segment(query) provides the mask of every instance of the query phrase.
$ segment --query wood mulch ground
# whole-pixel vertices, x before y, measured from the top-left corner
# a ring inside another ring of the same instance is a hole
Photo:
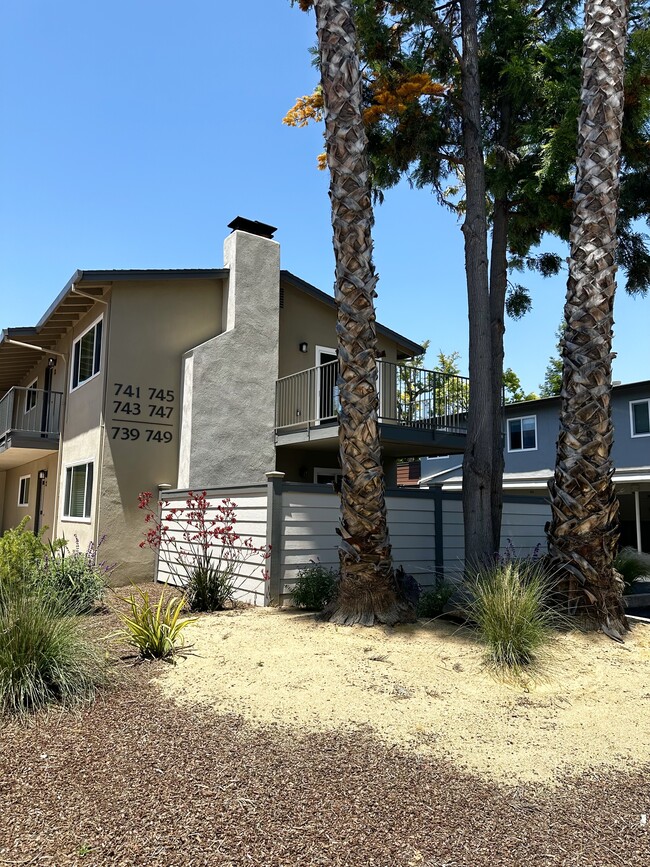
[[[301,865],[472,867],[507,865],[626,865],[650,865],[650,835],[642,817],[650,812],[648,768],[630,768],[627,772],[590,771],[550,788],[535,783],[512,786],[495,783],[462,771],[450,761],[393,748],[367,734],[332,732],[287,734],[285,727],[252,725],[233,713],[225,717],[206,707],[178,706],[162,694],[157,680],[164,663],[133,665],[123,660],[116,665],[117,683],[94,704],[72,713],[56,711],[23,724],[5,723],[0,732],[0,865],[220,865],[270,867]],[[103,635],[114,629],[113,615],[97,615],[91,629]]]

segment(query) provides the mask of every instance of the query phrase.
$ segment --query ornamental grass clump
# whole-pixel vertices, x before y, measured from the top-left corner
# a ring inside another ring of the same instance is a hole
[[[184,646],[183,630],[197,618],[180,617],[187,603],[184,596],[171,598],[165,605],[164,593],[161,594],[157,604],[153,603],[147,591],[137,588],[137,593],[122,601],[129,603],[129,613],[117,612],[123,626],[119,634],[130,644],[135,647],[142,659],[171,659],[180,652]]]
[[[479,570],[469,579],[467,608],[470,622],[474,624],[482,640],[488,645],[488,660],[497,667],[516,672],[534,663],[542,650],[549,642],[555,628],[559,625],[560,617],[550,603],[555,581],[548,574],[541,561],[514,560],[499,563]]]
[[[39,710],[51,704],[69,706],[84,700],[91,700],[106,678],[105,656],[84,633],[81,620],[61,607],[52,597],[23,582],[6,582],[0,584],[0,713],[20,715]]]

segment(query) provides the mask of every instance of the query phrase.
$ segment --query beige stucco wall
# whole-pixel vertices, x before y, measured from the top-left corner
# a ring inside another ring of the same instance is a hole
[[[57,361],[56,380],[64,386],[64,415],[62,425],[63,434],[59,446],[60,456],[59,460],[60,474],[58,482],[58,497],[56,523],[56,535],[71,540],[76,536],[82,549],[86,549],[89,543],[96,540],[96,511],[95,507],[100,461],[102,407],[103,406],[108,334],[110,330],[110,311],[111,297],[109,291],[104,297],[107,303],[97,303],[73,326],[57,348],[67,356],[67,365]],[[65,491],[66,468],[70,465],[93,462],[93,499],[90,519],[72,519],[63,516],[63,502]],[[100,372],[71,392],[72,353],[74,341],[102,318],[102,338]]]
[[[41,483],[41,510],[40,527],[48,527],[42,538],[46,540],[54,538],[54,528],[56,488],[57,454],[43,456],[30,462],[8,470],[4,474],[4,484],[0,483],[0,496],[2,497],[3,529],[14,528],[25,516],[29,516],[28,529],[34,529],[37,485],[39,470],[46,470],[48,474],[47,479]],[[29,502],[27,506],[18,506],[19,482],[23,476],[30,476]]]
[[[279,378],[316,366],[316,346],[336,348],[336,310],[307,294],[289,285],[284,285],[284,305],[280,312],[280,331]],[[397,344],[380,334],[378,338],[378,349],[386,353],[385,360],[395,362],[397,358]],[[308,353],[299,352],[299,344],[303,342],[308,342]]]
[[[220,280],[201,279],[171,280],[115,283],[112,289],[105,412],[105,427],[102,432],[102,453],[99,495],[97,509],[99,533],[106,536],[102,554],[110,561],[119,563],[114,577],[118,582],[152,577],[153,553],[139,546],[144,527],[143,514],[138,509],[138,493],[147,489],[156,495],[159,484],[177,485],[181,401],[181,379],[182,357],[191,348],[218,334],[222,327],[222,284]]]

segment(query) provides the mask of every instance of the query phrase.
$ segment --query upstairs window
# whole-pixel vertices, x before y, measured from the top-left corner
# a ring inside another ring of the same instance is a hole
[[[102,333],[102,319],[100,319],[75,340],[73,346],[73,354],[71,390],[75,389],[98,374],[100,369]]]
[[[28,475],[19,478],[18,506],[28,506],[29,502],[30,482],[31,477]]]
[[[86,520],[90,519],[93,483],[93,462],[66,467],[65,490],[63,509],[63,513],[66,518]]]
[[[27,388],[25,399],[25,412],[29,412],[36,406],[37,402],[37,387],[38,381],[36,378]]]
[[[631,428],[632,437],[646,436],[650,436],[650,399],[630,402]]]
[[[529,450],[534,450],[537,448],[536,437],[536,416],[529,416],[520,418],[508,419],[508,451],[511,452]]]

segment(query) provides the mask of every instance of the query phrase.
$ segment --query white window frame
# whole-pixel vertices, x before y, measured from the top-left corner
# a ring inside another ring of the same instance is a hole
[[[32,383],[28,385],[25,394],[25,415],[37,407],[38,400],[36,392],[38,387],[38,377]],[[30,398],[34,400],[30,405]]]
[[[95,461],[91,458],[77,461],[65,465],[62,475],[62,480],[63,488],[61,500],[61,520],[65,522],[78,523],[92,523],[92,516],[93,496],[96,482],[94,466]],[[84,488],[84,517],[75,517],[65,513],[69,506],[66,500],[66,495],[68,472],[77,466],[92,466],[93,470],[93,476],[90,494],[90,503],[87,502],[88,492],[88,487],[87,470]],[[89,514],[85,517],[86,510]]]
[[[538,450],[537,420],[536,415],[529,415],[525,416],[507,418],[506,430],[507,444],[507,449],[508,453],[512,453],[529,452]],[[535,445],[533,448],[527,448],[523,446],[523,420],[534,419]],[[522,422],[522,428],[521,432],[522,444],[522,448],[511,448],[510,423],[516,421]]]
[[[29,499],[31,491],[31,474],[29,475],[24,475],[19,478],[17,503],[18,507],[29,507]],[[26,479],[29,482],[27,492],[27,500],[23,502],[21,495],[22,495],[23,483]]]
[[[634,424],[634,417],[633,406],[644,403],[648,406],[648,412],[650,417],[650,399],[646,398],[632,401],[629,401],[630,424],[631,438],[641,438],[650,436],[650,432],[646,433],[635,433]]]
[[[314,483],[318,485],[318,475],[322,474],[325,475],[331,475],[339,479],[342,475],[342,470],[339,468],[334,468],[314,467],[313,478]]]
[[[102,363],[102,355],[104,347],[104,339],[105,337],[103,325],[103,314],[96,318],[80,335],[73,340],[70,356],[70,393],[76,391],[84,385],[92,380],[101,373]],[[93,374],[82,382],[78,382],[76,386],[74,385],[75,369],[75,351],[76,347],[87,334],[96,327],[101,321],[102,325],[102,331],[101,342],[99,352],[98,366],[96,372],[94,369],[96,350],[95,339],[93,353]]]

